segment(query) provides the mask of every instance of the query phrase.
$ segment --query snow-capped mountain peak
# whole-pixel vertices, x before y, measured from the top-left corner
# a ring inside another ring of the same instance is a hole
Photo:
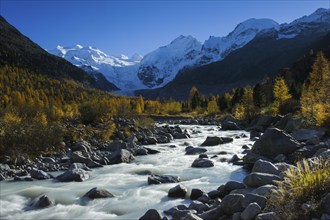
[[[247,31],[252,30],[257,33],[263,30],[270,29],[274,28],[277,29],[279,28],[279,24],[273,20],[269,19],[259,19],[251,18],[237,25],[233,32],[232,32],[227,36],[237,36],[242,34]]]
[[[121,89],[135,89],[144,87],[138,79],[136,75],[137,70],[139,66],[140,61],[142,60],[142,56],[138,54],[134,54],[132,58],[130,58],[125,55],[115,56],[109,55],[97,48],[92,46],[85,47],[78,44],[70,47],[65,47],[58,45],[55,49],[47,51],[57,56],[59,56],[67,60],[77,66],[82,68],[87,71],[92,73],[99,72],[103,74],[107,79]]]
[[[230,53],[235,50],[242,47],[255,38],[257,34],[263,31],[271,29],[279,30],[279,24],[271,19],[257,19],[253,18],[245,21],[237,25],[235,29],[225,37],[216,37],[210,36],[210,39],[206,40],[203,46],[204,56],[201,61],[203,63],[208,63],[221,60],[225,57]]]
[[[315,12],[310,15],[301,17],[301,18],[294,20],[291,24],[291,25],[299,23],[307,23],[324,22],[329,22],[330,16],[330,9],[319,8],[319,9],[315,11]]]
[[[163,46],[148,54],[141,61],[138,73],[138,76],[141,81],[150,88],[155,88],[160,87],[165,85],[169,82],[175,77],[179,70],[186,66],[190,66],[194,64],[202,48],[202,44],[193,37],[191,36],[185,36],[181,35],[175,39],[169,44],[165,46]]]

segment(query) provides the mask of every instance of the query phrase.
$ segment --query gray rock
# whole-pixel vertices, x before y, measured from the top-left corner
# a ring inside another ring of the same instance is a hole
[[[69,156],[72,163],[82,163],[87,164],[92,161],[89,157],[84,156],[82,152],[80,151],[76,151],[72,153]]]
[[[200,145],[203,146],[214,146],[224,143],[222,139],[223,138],[211,136],[208,136],[205,141]]]
[[[148,152],[148,154],[156,154],[160,153],[160,151],[146,147],[144,147]]]
[[[241,216],[241,212],[237,212],[233,214],[231,220],[241,220],[240,214]]]
[[[279,220],[279,219],[276,214],[275,212],[266,212],[268,213],[264,213],[258,214],[255,218],[255,220]]]
[[[181,219],[186,217],[191,214],[196,214],[198,213],[194,210],[175,210],[172,215],[172,220],[181,220]]]
[[[204,194],[198,198],[197,201],[201,202],[205,204],[209,204],[211,200],[211,199],[208,194]]]
[[[202,168],[213,167],[214,165],[213,161],[210,160],[205,158],[197,158],[197,160],[196,158],[192,164],[192,167],[198,168]]]
[[[203,219],[192,213],[189,213],[184,217],[179,220],[203,220]]]
[[[207,154],[200,154],[198,158],[202,158],[200,159],[205,158],[207,158],[205,159],[209,158]]]
[[[137,156],[148,155],[148,150],[142,147],[139,148],[135,150],[135,155]]]
[[[115,152],[122,149],[127,149],[127,143],[124,142],[120,140],[114,140],[113,143],[112,143],[107,146],[107,150],[111,152]]]
[[[130,151],[123,149],[117,151],[112,154],[111,155],[108,159],[109,159],[109,164],[113,164],[126,163],[130,163],[133,159],[134,161],[134,157]]]
[[[275,165],[278,169],[279,171],[284,172],[289,169],[296,169],[296,167],[287,163],[283,162],[279,162],[281,163],[276,163]]]
[[[148,137],[147,140],[147,144],[152,145],[157,144],[157,139],[154,137]]]
[[[204,220],[216,220],[218,219],[225,214],[225,213],[221,205],[218,206],[203,213],[198,216]]]
[[[220,197],[220,192],[217,190],[213,190],[207,193],[207,194],[211,199],[215,199]]]
[[[138,219],[141,220],[162,220],[161,216],[160,215],[157,210],[153,209],[149,209],[143,216]]]
[[[306,141],[306,145],[316,145],[320,143],[320,141],[319,137],[315,136],[311,138]]]
[[[50,179],[50,175],[45,172],[41,170],[35,169],[31,169],[30,172],[31,177],[35,179],[42,180],[46,179]]]
[[[168,197],[175,198],[184,198],[187,192],[187,188],[180,184],[178,184],[178,185],[170,189],[168,193]]]
[[[226,196],[225,196],[222,201],[221,205],[223,210],[226,214],[231,215],[235,213],[235,212],[239,212],[243,211],[243,207],[241,206],[241,202],[244,197],[244,195],[240,194],[230,194]]]
[[[207,150],[207,149],[199,147],[194,148],[194,147],[192,148],[188,148],[190,149],[186,150],[186,155],[193,155],[205,153]]]
[[[280,154],[278,155],[274,158],[275,163],[276,162],[285,162],[287,158],[284,154]]]
[[[4,181],[6,179],[4,175],[0,173],[0,181]]]
[[[316,156],[319,157],[326,158],[330,158],[330,150],[327,150],[323,152]]]
[[[271,174],[261,173],[249,173],[243,180],[244,184],[250,187],[255,188],[265,185],[270,184],[274,184],[273,180],[274,181],[278,181],[281,180],[279,176]]]
[[[182,210],[188,210],[188,208],[184,205],[178,205],[176,206],[171,208],[167,210],[164,210],[164,214],[172,216],[175,211]]]
[[[228,163],[235,163],[241,160],[241,158],[236,154],[234,154],[231,159],[229,159]]]
[[[330,193],[328,193],[322,200],[321,206],[322,208],[322,212],[325,213],[326,213],[330,214]]]
[[[86,193],[82,198],[96,199],[101,198],[107,198],[114,197],[114,195],[105,189],[95,187],[93,188]]]
[[[225,121],[227,122],[223,122],[221,125],[221,129],[224,130],[240,130],[239,126],[234,122],[232,121]]]
[[[266,198],[266,197],[251,193],[247,193],[243,199],[242,198],[241,204],[243,208],[246,208],[249,204],[254,202],[258,204],[261,208],[262,210],[265,207],[267,199]]]
[[[78,169],[82,169],[86,171],[90,171],[91,170],[90,168],[85,165],[87,164],[79,163],[72,163],[69,168],[69,170]]]
[[[317,137],[320,139],[324,136],[325,132],[325,130],[323,129],[301,129],[292,133],[292,137],[299,141],[306,141],[312,138]]]
[[[271,159],[274,159],[277,155],[282,154],[287,155],[292,153],[298,149],[300,148],[300,143],[288,134],[276,128],[268,128],[265,132],[260,138],[260,139],[255,142],[252,148],[252,152],[267,157]]]
[[[263,160],[272,162],[272,160],[264,156],[254,153],[250,151],[245,155],[244,154],[243,161],[246,164],[254,164],[257,160],[261,159]]]
[[[234,139],[230,137],[221,137],[221,138],[223,142],[223,144],[224,144],[228,143],[233,142]]]
[[[42,195],[32,200],[29,205],[28,209],[40,209],[49,207],[54,205],[55,203],[56,202],[52,199],[51,199],[46,195]]]
[[[232,191],[233,190],[238,189],[242,189],[246,188],[246,185],[244,183],[236,181],[228,181],[224,186],[224,190],[228,192],[228,193]]]
[[[91,151],[91,147],[90,143],[86,142],[88,141],[82,140],[80,141],[79,141],[72,145],[71,148],[72,151],[80,151],[89,153],[93,152]]]
[[[261,186],[253,190],[252,193],[266,197],[270,194],[272,190],[276,190],[277,188],[276,186],[272,185],[263,185],[265,186]]]
[[[61,182],[68,182],[72,181],[81,182],[88,179],[89,177],[88,173],[85,170],[81,169],[77,168],[79,169],[75,169],[69,170],[60,175],[56,177],[57,180]]]
[[[187,139],[188,137],[188,135],[184,133],[177,133],[177,132],[173,134],[173,138],[176,139]]]
[[[180,181],[180,178],[178,176],[164,175],[152,175],[148,177],[148,183],[149,185],[154,184],[171,183],[176,183]]]
[[[259,159],[254,165],[252,171],[252,172],[265,173],[277,175],[281,174],[280,173],[280,172],[275,165],[270,162]]]
[[[241,219],[244,220],[251,220],[255,218],[255,216],[261,212],[261,208],[258,204],[254,202],[254,203],[249,204],[244,210],[241,214]]]
[[[54,158],[48,157],[43,157],[42,160],[44,163],[53,164],[56,162]]]
[[[92,161],[88,162],[87,166],[90,168],[104,167],[103,166],[103,165],[95,161],[91,160]]]
[[[189,205],[188,209],[192,209],[197,211],[198,214],[199,212],[199,214],[204,212],[205,211],[209,210],[210,207],[208,207],[210,206],[199,201],[194,201]]]
[[[191,200],[195,200],[202,196],[205,192],[201,191],[203,190],[197,189],[192,189],[191,191],[190,198]]]
[[[287,114],[278,121],[275,125],[275,127],[281,129],[281,130],[285,130],[286,127],[289,121],[292,120],[292,114],[290,113],[288,114]]]

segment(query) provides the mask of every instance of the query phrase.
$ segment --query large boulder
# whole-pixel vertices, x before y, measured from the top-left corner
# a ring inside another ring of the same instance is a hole
[[[245,189],[246,187],[246,185],[244,183],[236,181],[228,181],[224,186],[224,190],[229,193],[230,192],[233,190],[238,189]]]
[[[127,147],[127,143],[126,143],[121,140],[114,140],[113,143],[112,143],[107,146],[107,150],[111,152],[115,152],[120,150],[122,149],[126,149]]]
[[[261,212],[261,208],[258,204],[254,202],[254,203],[249,204],[244,210],[241,214],[240,216],[242,220],[252,220],[256,217],[255,216]]]
[[[157,210],[153,209],[149,209],[143,216],[138,219],[141,220],[160,220],[162,219],[160,215]]]
[[[219,205],[214,208],[209,209],[211,210],[206,211],[203,213],[198,216],[204,220],[211,220],[220,219],[220,217],[222,217],[225,213],[221,205]]]
[[[248,174],[243,180],[244,184],[250,187],[255,188],[265,185],[270,184],[274,184],[274,181],[280,181],[281,179],[277,175],[262,173],[256,173],[255,172]]]
[[[299,141],[306,141],[315,137],[318,137],[320,140],[325,134],[325,130],[323,129],[301,129],[292,133],[292,137]]]
[[[202,195],[206,193],[204,192],[200,189],[195,189],[195,188],[191,190],[190,198],[191,200],[195,200],[202,196]]]
[[[210,136],[208,136],[205,141],[200,145],[203,146],[215,146],[223,143],[223,142],[222,138],[218,137]]]
[[[234,122],[232,121],[226,121],[221,124],[221,129],[224,130],[240,130],[239,126]]]
[[[265,132],[260,138],[260,139],[255,142],[252,148],[252,152],[269,158],[274,159],[277,155],[282,154],[287,155],[292,153],[298,149],[300,148],[300,143],[291,136],[283,131],[276,128],[268,128]]]
[[[271,174],[278,175],[281,173],[275,165],[270,162],[259,159],[254,165],[252,171],[252,172],[265,173]]]
[[[195,147],[187,149],[185,154],[188,155],[193,155],[205,153],[207,150],[208,149],[198,147],[194,148]]]
[[[89,177],[89,175],[85,170],[81,169],[77,168],[79,169],[75,169],[69,170],[60,175],[56,177],[57,180],[61,182],[68,182],[72,181],[81,182],[88,179]]]
[[[198,168],[202,168],[213,167],[214,165],[213,161],[210,160],[205,158],[197,158],[197,160],[196,158],[192,164],[192,167]]]
[[[148,177],[148,183],[149,185],[154,184],[171,183],[176,183],[180,181],[180,178],[178,176],[164,175],[152,175]]]
[[[40,180],[49,179],[51,178],[50,175],[45,172],[41,170],[35,169],[31,169],[30,172],[30,174],[32,178]]]
[[[266,197],[252,193],[247,193],[244,198],[243,200],[242,198],[241,204],[243,208],[245,208],[250,204],[254,202],[258,204],[262,209],[265,207],[267,199]]]
[[[175,198],[184,198],[187,192],[187,188],[180,184],[178,184],[178,185],[170,189],[168,193],[168,197]]]
[[[185,133],[179,133],[177,132],[173,134],[173,138],[176,139],[186,139],[190,137]]]
[[[76,151],[72,153],[69,156],[72,163],[82,163],[87,164],[91,162],[92,161],[88,156],[86,157],[83,153],[82,151]],[[88,154],[86,153],[85,153],[86,155]]]
[[[210,207],[210,206],[199,201],[195,201],[191,202],[188,208],[188,209],[192,209],[197,211],[197,213],[201,213],[208,210]]]
[[[114,197],[114,195],[105,189],[95,187],[93,188],[86,193],[82,198],[94,199],[101,198],[107,198]]]
[[[122,149],[117,151],[113,153],[112,153],[108,159],[109,159],[109,164],[113,164],[126,163],[130,163],[134,158],[133,154],[129,151],[124,149]]]
[[[43,195],[39,196],[31,201],[29,205],[28,209],[40,209],[52,206],[56,203],[55,202],[54,200],[49,198],[47,195]]]
[[[230,194],[226,196],[225,196],[222,201],[221,206],[223,210],[226,214],[231,215],[237,212],[239,212],[243,211],[243,207],[241,206],[241,202],[244,197],[244,195],[240,194]]]

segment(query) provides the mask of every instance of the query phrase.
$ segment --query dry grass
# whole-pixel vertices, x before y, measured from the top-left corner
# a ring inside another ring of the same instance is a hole
[[[322,197],[323,196],[330,191],[330,158],[318,158],[311,160],[304,160],[298,163],[296,168],[288,169],[285,173],[284,181],[278,181],[278,190],[274,191],[273,192],[268,200],[266,209],[277,212],[283,219],[309,219],[318,215],[319,203]]]

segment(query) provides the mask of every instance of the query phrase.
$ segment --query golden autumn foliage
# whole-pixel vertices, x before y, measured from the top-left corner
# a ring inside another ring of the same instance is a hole
[[[309,75],[303,86],[303,88],[300,103],[301,101],[301,105],[302,115],[310,122],[317,125],[322,126],[322,125],[326,126],[326,122],[330,122],[330,73],[328,60],[326,58],[322,53],[318,53],[316,60],[312,67],[312,71]]]
[[[274,86],[273,91],[275,101],[274,102],[274,109],[275,113],[278,113],[279,111],[280,106],[284,104],[293,97],[290,95],[288,87],[283,77],[276,77]]]

